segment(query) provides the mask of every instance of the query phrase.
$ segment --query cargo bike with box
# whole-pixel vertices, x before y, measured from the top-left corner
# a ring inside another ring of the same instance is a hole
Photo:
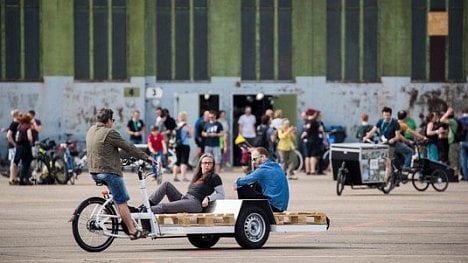
[[[234,238],[242,248],[252,249],[261,248],[266,242],[271,232],[286,233],[328,231],[330,220],[323,212],[273,212],[268,201],[263,199],[241,200],[219,200],[211,202],[207,209],[201,213],[155,214],[151,211],[146,190],[146,178],[150,178],[154,175],[145,172],[145,165],[144,161],[139,161],[136,168],[143,205],[138,208],[131,208],[131,217],[137,229],[143,232],[147,239],[173,238],[178,237],[187,238],[192,245],[199,248],[209,248],[215,245],[223,237]],[[81,248],[89,252],[99,252],[104,250],[112,244],[115,238],[129,238],[129,232],[120,215],[111,193],[103,190],[102,197],[90,197],[80,203],[70,219],[74,239]]]
[[[385,178],[386,162],[389,155],[389,146],[381,144],[355,143],[340,143],[336,144],[332,144],[330,158],[332,165],[333,177],[336,182],[336,189],[337,195],[341,195],[346,184],[353,189],[372,188],[378,189],[387,194],[394,188],[394,180],[391,178]]]

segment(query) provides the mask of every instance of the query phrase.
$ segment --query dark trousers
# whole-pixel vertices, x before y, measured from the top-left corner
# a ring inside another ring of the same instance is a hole
[[[244,186],[237,189],[238,199],[267,199],[268,201],[268,197],[264,196],[261,191],[261,187],[257,184],[252,184],[250,185]],[[275,212],[283,212],[283,210],[280,210],[276,208],[270,204],[271,209]]]

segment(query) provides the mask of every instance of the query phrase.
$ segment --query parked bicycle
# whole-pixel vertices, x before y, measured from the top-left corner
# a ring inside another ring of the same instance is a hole
[[[65,184],[69,182],[73,185],[78,176],[81,172],[81,168],[77,166],[75,158],[79,155],[79,151],[76,143],[69,138],[71,134],[65,134],[68,138],[65,142],[60,144],[57,150],[57,155],[62,157],[66,165],[66,171],[67,171],[65,180]]]
[[[36,142],[32,149],[33,157],[34,158],[31,164],[31,181],[36,184],[52,184],[56,182],[60,184],[65,184],[67,176],[67,169],[65,161],[59,156],[56,156],[55,151],[56,146],[56,142],[47,138],[40,141]]]

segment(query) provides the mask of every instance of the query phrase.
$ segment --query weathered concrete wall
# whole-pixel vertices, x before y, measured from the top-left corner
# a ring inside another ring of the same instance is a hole
[[[145,82],[155,82],[155,77],[135,77],[126,83],[87,83],[73,82],[72,77],[46,77],[44,83],[0,83],[0,90],[0,127],[8,127],[11,109],[17,108],[23,111],[34,109],[45,126],[41,138],[49,137],[58,140],[64,139],[64,133],[71,133],[80,140],[84,140],[86,131],[93,121],[93,116],[99,107],[110,107],[115,110],[116,128],[125,136],[125,128],[133,110],[138,108],[148,127],[155,122],[154,109],[156,105],[170,109],[173,116],[176,116],[176,97],[182,94],[218,94],[220,98],[220,109],[226,110],[229,121],[232,121],[233,95],[264,93],[268,95],[297,94],[297,115],[311,106],[323,112],[325,124],[347,126],[348,141],[353,141],[356,127],[359,123],[360,113],[365,112],[369,114],[371,123],[376,122],[380,115],[380,111],[383,106],[393,107],[395,113],[401,109],[408,109],[413,118],[420,124],[419,115],[434,110],[442,110],[449,104],[460,112],[462,108],[468,106],[468,84],[426,83],[411,83],[409,78],[401,77],[382,77],[382,83],[363,84],[341,83],[327,83],[325,77],[297,77],[295,83],[242,83],[239,87],[235,84],[241,79],[234,77],[214,77],[210,82],[188,83],[154,83],[164,89],[163,97],[157,100],[145,99]],[[127,86],[141,89],[139,97],[124,97],[124,90]],[[6,140],[0,140],[0,151],[3,155],[6,151]],[[191,124],[196,120],[190,119]]]

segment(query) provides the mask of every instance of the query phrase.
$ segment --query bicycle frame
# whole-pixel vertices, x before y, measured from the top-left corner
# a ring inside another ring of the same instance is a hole
[[[156,237],[161,236],[161,232],[157,221],[152,211],[151,211],[148,194],[146,188],[146,179],[149,175],[143,175],[144,164],[140,164],[137,171],[139,180],[139,187],[142,200],[144,205],[146,209],[146,212],[137,212],[131,213],[131,217],[133,222],[138,230],[144,231],[142,224],[138,223],[138,220],[149,220],[151,228],[149,233],[147,233],[147,236],[152,238]],[[106,200],[104,204],[103,204],[98,211],[93,210],[92,214],[96,214],[96,223],[100,228],[103,232],[103,235],[110,236],[118,238],[128,238],[128,235],[117,234],[113,234],[109,231],[105,225],[107,221],[111,218],[117,218],[119,223],[122,224],[122,220],[119,211],[114,202],[112,194],[105,192],[104,191],[103,196]],[[116,213],[116,215],[112,215],[106,214],[104,210],[109,206],[113,206]],[[160,170],[158,166],[158,173]]]

